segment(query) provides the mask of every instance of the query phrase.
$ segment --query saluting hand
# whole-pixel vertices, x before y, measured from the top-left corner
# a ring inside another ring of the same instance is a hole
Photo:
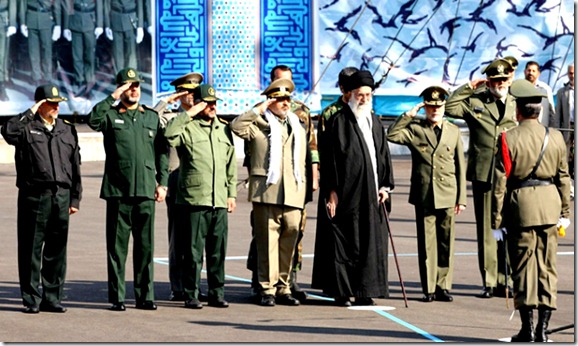
[[[130,82],[128,82],[118,87],[117,88],[111,95],[115,100],[118,100],[124,92],[128,90],[130,87],[132,83]]]
[[[41,105],[45,102],[46,102],[46,99],[41,99],[43,100],[40,100],[31,107],[30,109],[33,114],[37,114],[36,113]]]
[[[475,90],[481,85],[485,83],[486,83],[487,79],[483,78],[482,79],[478,79],[470,81],[469,84],[472,89]]]
[[[189,116],[191,119],[196,115],[206,108],[207,104],[206,102],[202,101],[200,102],[195,104],[188,110],[186,112]]]
[[[173,103],[181,97],[189,93],[189,91],[185,90],[181,90],[183,91],[173,93],[164,99],[165,102],[171,104]]]
[[[421,102],[416,105],[409,111],[405,113],[405,115],[411,117],[415,117],[419,111],[419,110],[425,106],[424,102]]]
[[[264,115],[265,112],[270,105],[274,102],[275,102],[275,99],[267,99],[267,100],[263,102],[259,105],[257,107],[258,110],[260,115]]]

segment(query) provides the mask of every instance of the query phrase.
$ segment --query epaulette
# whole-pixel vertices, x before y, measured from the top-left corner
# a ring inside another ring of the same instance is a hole
[[[70,126],[74,126],[75,125],[67,120],[63,119],[63,123],[64,123]]]
[[[310,112],[310,110],[308,106],[303,102],[299,100],[293,99],[292,100],[293,102],[298,105],[304,109],[304,111],[309,112]]]
[[[222,123],[226,125],[230,124],[229,123],[229,122],[219,117],[216,118]]]

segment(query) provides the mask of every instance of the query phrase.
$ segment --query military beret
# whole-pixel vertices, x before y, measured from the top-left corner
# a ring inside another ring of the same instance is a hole
[[[363,86],[369,86],[372,90],[375,89],[374,79],[370,71],[364,70],[360,70],[351,75],[349,79],[349,86],[350,90],[354,90],[359,88]]]
[[[57,87],[53,84],[49,84],[43,85],[37,87],[35,91],[34,98],[37,102],[45,99],[50,102],[59,102],[69,100],[65,97],[61,96]]]
[[[515,97],[517,101],[519,100],[525,103],[541,103],[541,99],[548,96],[541,91],[541,90],[537,88],[530,82],[524,79],[517,80],[513,81],[509,89],[510,94]]]
[[[207,102],[214,102],[218,100],[222,100],[220,98],[216,97],[216,93],[215,90],[212,85],[208,84],[202,84],[195,88],[193,93],[195,101],[200,100]]]
[[[116,84],[119,86],[129,82],[144,82],[137,70],[133,68],[129,67],[121,70],[117,73],[116,78]]]
[[[509,78],[510,74],[514,70],[512,66],[508,60],[502,59],[496,59],[485,68],[484,72],[489,79],[500,78]]]
[[[199,73],[195,72],[190,73],[186,74],[177,78],[170,82],[170,85],[174,86],[176,90],[183,89],[187,89],[191,90],[194,89],[201,84],[203,80],[203,76]]]
[[[419,96],[423,98],[426,105],[436,106],[440,106],[445,104],[445,98],[450,95],[444,88],[437,86],[432,86],[423,90]]]
[[[284,78],[280,78],[272,82],[260,95],[265,95],[269,98],[273,98],[290,96],[293,91],[295,87],[293,82],[289,79]]]

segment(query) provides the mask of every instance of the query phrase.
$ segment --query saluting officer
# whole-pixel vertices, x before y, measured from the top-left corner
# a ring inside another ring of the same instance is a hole
[[[20,0],[19,21],[21,25],[21,33],[28,38],[28,48],[31,67],[31,76],[34,83],[38,85],[52,80],[52,41],[57,41],[61,36],[62,10],[60,3],[53,0]]]
[[[466,201],[465,161],[460,130],[457,126],[443,119],[445,108],[445,99],[449,92],[438,86],[427,87],[420,95],[424,101],[402,115],[388,129],[387,139],[391,142],[408,146],[412,155],[412,172],[409,202],[415,206],[418,246],[418,256],[422,289],[424,294],[423,301],[430,302],[434,300],[451,302],[454,298],[448,293],[452,286],[455,231],[455,216],[465,209]],[[426,119],[416,119],[417,111],[425,107]]]
[[[522,325],[518,334],[512,337],[512,342],[548,342],[546,332],[551,314],[557,307],[557,279],[556,264],[558,225],[568,227],[570,223],[570,182],[564,138],[558,130],[544,127],[538,120],[542,105],[542,98],[548,96],[526,80],[518,80],[513,82],[509,92],[516,98],[516,115],[520,125],[501,134],[496,159],[492,206],[492,228],[498,232],[505,228],[514,284],[514,304],[520,314]],[[533,309],[538,309],[538,321],[534,335],[533,316]]]
[[[18,261],[20,288],[26,313],[37,313],[41,311],[64,313],[67,309],[61,305],[66,271],[66,256],[69,222],[69,215],[78,211],[82,191],[80,171],[80,158],[77,134],[73,125],[58,119],[59,103],[66,100],[54,85],[43,85],[36,89],[34,97],[36,104],[23,113],[8,120],[1,131],[6,142],[16,147],[15,162],[17,172],[18,200]],[[42,292],[38,289],[42,283]]]
[[[67,40],[72,42],[72,53],[74,73],[74,90],[77,96],[91,97],[91,90],[95,83],[95,53],[96,41],[103,32],[103,0],[73,0],[66,8],[66,12],[64,16],[64,28],[63,35]]]
[[[104,146],[106,158],[100,197],[107,201],[107,218],[106,227],[107,247],[108,297],[112,311],[125,311],[125,267],[128,250],[128,243],[132,232],[133,238],[134,293],[137,309],[157,310],[154,300],[153,269],[155,201],[160,202],[164,201],[167,189],[168,173],[167,143],[162,132],[158,115],[153,109],[140,104],[141,88],[140,84],[143,80],[134,68],[123,68],[116,76],[117,89],[105,99],[94,106],[88,118],[88,124],[92,129],[103,133]]]
[[[17,14],[16,0],[0,0],[0,101],[8,101],[9,98],[6,92],[6,87],[5,82],[8,81],[8,70],[9,48],[9,42],[8,37],[9,37],[16,33],[16,12]]]
[[[141,43],[144,37],[143,24],[143,0],[110,0],[105,2],[104,13],[104,20],[106,36],[112,43],[114,61],[117,69],[123,66],[137,66],[136,44]]]
[[[468,153],[468,161],[466,177],[472,183],[478,247],[478,260],[484,289],[477,296],[481,298],[490,298],[494,296],[505,297],[506,288],[510,283],[506,282],[507,260],[504,242],[495,240],[490,226],[491,210],[491,193],[493,178],[494,158],[498,135],[503,131],[516,126],[514,98],[508,94],[513,68],[507,60],[497,59],[490,64],[484,71],[488,79],[479,79],[471,81],[461,86],[450,95],[446,103],[446,114],[451,117],[465,120],[468,126],[470,138]],[[486,89],[482,91],[476,91],[481,84],[486,84]]]
[[[166,199],[168,222],[168,231],[169,251],[168,255],[169,263],[169,277],[171,289],[169,300],[174,301],[181,301],[185,300],[183,281],[184,272],[183,263],[184,250],[183,236],[183,232],[176,227],[176,218],[178,214],[176,200],[179,172],[180,160],[177,151],[175,147],[170,147],[169,152],[169,168],[168,189]],[[194,98],[193,91],[203,81],[203,77],[200,73],[192,72],[175,79],[169,84],[175,86],[175,92],[166,98],[159,101],[155,107],[160,117],[161,126],[165,129],[168,122],[180,113],[188,111],[194,104]],[[176,100],[180,100],[180,106],[176,111],[172,112],[167,109],[168,104],[175,102]],[[199,297],[203,298],[200,292]]]

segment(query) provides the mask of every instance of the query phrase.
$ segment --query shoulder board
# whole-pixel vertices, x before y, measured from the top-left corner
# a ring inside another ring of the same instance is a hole
[[[298,105],[302,107],[307,111],[310,111],[309,107],[303,102],[299,100],[293,99],[293,102]]]
[[[64,120],[63,118],[63,123],[69,125],[70,126],[74,126],[74,124],[73,124],[67,120]]]
[[[226,125],[229,124],[228,121],[225,120],[219,117],[217,117],[218,121],[219,121],[224,124]]]

